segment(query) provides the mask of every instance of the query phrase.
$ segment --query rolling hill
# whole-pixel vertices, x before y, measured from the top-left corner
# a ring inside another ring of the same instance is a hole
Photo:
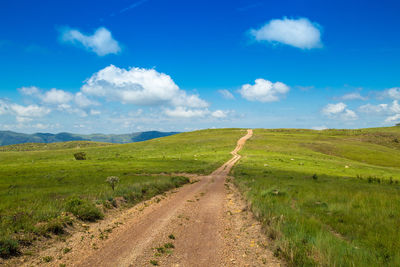
[[[57,142],[78,141],[89,141],[111,143],[118,143],[120,144],[144,141],[156,138],[168,136],[173,135],[178,133],[176,132],[164,132],[154,131],[138,132],[127,134],[96,134],[84,135],[68,133],[57,133],[59,134],[43,133],[27,134],[14,132],[10,131],[0,131],[0,146],[27,143],[53,143]]]
[[[236,218],[252,211],[262,226],[274,255],[286,261],[289,266],[400,266],[400,233],[398,229],[400,222],[400,127],[385,128],[312,130],[298,129],[255,129],[253,135],[239,153],[242,157],[231,171],[227,182],[232,181],[248,202],[248,207],[228,214],[229,218]],[[245,134],[245,129],[215,129],[183,133],[144,142],[117,145],[84,141],[77,141],[47,145],[46,149],[40,147],[7,149],[0,153],[0,266],[2,258],[30,252],[37,239],[52,235],[60,237],[67,236],[70,221],[79,226],[80,221],[98,220],[114,209],[116,199],[128,207],[190,181],[179,175],[190,174],[207,175],[227,161],[236,141]],[[195,198],[180,198],[186,203],[194,203],[201,209],[205,199],[200,194]],[[117,176],[121,181],[114,191],[105,181],[108,176]],[[87,160],[74,160],[74,154],[78,151],[86,152]],[[249,251],[258,244],[253,242],[249,247]],[[78,205],[72,210],[71,204]]]

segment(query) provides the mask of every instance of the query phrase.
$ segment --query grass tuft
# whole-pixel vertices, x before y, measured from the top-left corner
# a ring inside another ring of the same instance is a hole
[[[168,237],[169,239],[174,240],[175,240],[175,236],[172,234],[171,233]]]
[[[8,257],[19,255],[20,251],[19,250],[19,245],[17,241],[13,239],[5,237],[0,237],[0,257],[3,258],[10,258]]]
[[[78,218],[84,221],[89,221],[93,222],[104,217],[104,214],[92,203],[87,200],[77,198],[73,198],[66,202],[66,203],[65,207],[66,211],[70,212],[76,216]]]
[[[47,263],[52,261],[55,259],[51,256],[46,256],[42,258],[43,262]]]
[[[152,264],[154,266],[158,266],[159,264],[157,260],[150,260],[150,264]]]

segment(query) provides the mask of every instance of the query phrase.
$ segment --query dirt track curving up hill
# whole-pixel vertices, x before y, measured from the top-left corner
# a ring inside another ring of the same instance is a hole
[[[233,185],[229,182],[228,175],[231,169],[240,158],[237,153],[252,135],[252,130],[248,130],[247,134],[238,141],[237,146],[232,153],[233,157],[210,175],[206,176],[196,176],[197,182],[186,185],[161,199],[156,197],[151,201],[108,219],[96,226],[90,226],[87,237],[74,235],[67,244],[72,251],[62,257],[58,257],[54,254],[55,261],[48,264],[56,266],[63,263],[67,266],[150,266],[154,265],[167,266],[276,266],[282,265],[267,248],[269,243],[262,233],[260,225],[253,217]],[[111,231],[107,231],[110,225],[119,225]],[[105,239],[93,238],[99,235],[106,235]],[[50,249],[42,255],[48,255],[52,253]],[[53,253],[58,250],[53,248]],[[88,241],[89,237],[93,240]]]

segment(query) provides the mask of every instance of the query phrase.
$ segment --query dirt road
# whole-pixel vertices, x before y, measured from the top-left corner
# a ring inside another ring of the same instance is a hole
[[[261,227],[248,210],[244,202],[232,184],[227,180],[230,170],[241,157],[237,153],[252,135],[252,130],[248,130],[246,135],[239,140],[236,147],[231,153],[233,157],[210,175],[198,177],[199,181],[195,183],[186,185],[161,200],[153,201],[117,217],[113,221],[103,222],[102,226],[88,230],[91,238],[99,232],[102,234],[107,232],[107,225],[120,225],[112,231],[108,231],[106,240],[95,239],[83,243],[84,235],[80,240],[72,238],[69,245],[72,249],[69,253],[50,264],[58,267],[60,263],[70,266],[148,266],[156,265],[169,266],[281,266],[280,262],[272,254],[267,248],[267,241],[261,231]]]

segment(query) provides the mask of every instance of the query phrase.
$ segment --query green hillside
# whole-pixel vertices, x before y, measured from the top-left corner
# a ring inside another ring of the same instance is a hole
[[[400,187],[400,127],[351,130],[326,130],[322,131],[281,129],[275,130],[255,130],[254,136],[246,145],[241,153],[244,157],[234,170],[235,181],[252,205],[253,210],[263,223],[268,236],[273,239],[275,254],[286,258],[290,265],[299,266],[400,266]]]
[[[247,131],[235,129],[222,129],[220,130],[206,130],[179,134],[137,143],[90,147],[72,148],[66,149],[59,144],[63,149],[15,152],[0,152],[0,256],[5,257],[15,253],[17,247],[28,244],[41,235],[46,235],[50,233],[59,234],[63,232],[63,226],[71,221],[69,216],[61,215],[66,211],[73,212],[77,217],[86,220],[95,220],[101,218],[103,213],[114,204],[117,197],[121,197],[126,201],[126,205],[131,205],[141,200],[146,199],[187,182],[187,178],[180,177],[176,175],[164,175],[170,173],[209,173],[231,157],[229,152],[234,148],[237,141]],[[120,181],[114,192],[105,181],[108,176],[118,176]],[[77,152],[85,152],[88,159],[77,161],[72,155]]]
[[[29,151],[50,150],[73,149],[77,149],[77,150],[89,147],[95,147],[113,145],[112,143],[95,142],[89,141],[70,141],[68,142],[45,143],[28,143],[18,144],[12,145],[0,146],[0,152],[23,151]]]
[[[241,151],[243,157],[233,169],[234,181],[251,205],[252,210],[261,221],[272,244],[275,255],[285,258],[290,266],[400,266],[400,260],[400,175],[400,127],[350,130],[328,130],[320,131],[293,129],[257,129]],[[138,143],[122,144],[96,143],[84,141],[48,144],[30,144],[11,146],[0,154],[0,256],[5,257],[16,253],[19,248],[26,246],[39,237],[63,233],[64,226],[76,220],[98,220],[115,204],[129,206],[189,181],[175,173],[210,173],[231,157],[230,152],[235,146],[237,140],[247,132],[242,129],[218,129],[183,133]],[[118,176],[120,181],[114,192],[105,181],[108,176]],[[85,151],[87,160],[75,161],[73,154]]]

